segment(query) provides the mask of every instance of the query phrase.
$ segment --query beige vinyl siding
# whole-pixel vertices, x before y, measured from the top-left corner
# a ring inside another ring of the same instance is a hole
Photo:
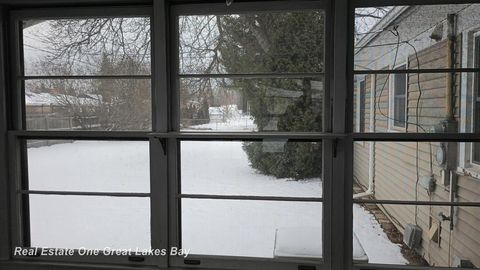
[[[437,183],[436,189],[430,196],[420,185],[416,188],[417,175],[416,170],[416,142],[376,142],[375,147],[375,164],[374,168],[375,192],[375,199],[396,200],[415,200],[415,189],[418,193],[417,200],[426,201],[450,201],[448,188],[441,185],[441,167],[435,164],[435,154],[440,143],[418,142],[419,160],[419,177],[430,175],[430,157],[432,153],[433,165],[433,173]],[[456,209],[454,230],[450,231],[450,221],[441,222],[440,243],[436,243],[428,239],[428,232],[431,222],[437,220],[440,212],[448,216],[450,211],[450,207],[434,206],[418,206],[416,222],[423,230],[422,246],[418,251],[431,265],[444,266],[450,265],[455,255],[471,260],[476,266],[480,268],[480,209],[465,207]],[[416,123],[417,101],[419,96],[418,77],[420,77],[422,96],[419,113],[418,123],[428,130],[445,118],[445,100],[446,74],[442,73],[432,74],[408,74],[407,109],[408,132],[416,132],[416,126],[411,123]],[[378,74],[375,81],[368,81],[376,87],[376,103],[375,126],[376,132],[388,132],[388,120],[382,113],[388,115],[389,111],[389,76],[385,74]],[[402,233],[407,224],[415,224],[415,206],[409,205],[383,205],[383,209]],[[446,65],[446,42],[442,41],[428,48],[417,52],[422,68],[438,67],[440,65]],[[480,180],[465,176],[458,176],[458,201],[480,201]],[[368,185],[368,142],[364,147],[355,143],[354,164],[354,174],[356,178],[364,186]],[[460,74],[455,79],[455,118],[459,117]],[[416,55],[410,55],[408,61],[410,69],[415,69],[417,64]],[[370,103],[368,97],[365,105],[366,113],[370,113]],[[369,125],[369,115],[365,123]],[[366,88],[369,94],[370,87]]]
[[[374,82],[375,86],[375,96],[376,96],[374,104],[375,104],[374,108],[375,112],[375,119],[374,123],[375,127],[375,132],[387,132],[388,128],[388,119],[387,117],[389,113],[389,79],[390,79],[388,74],[378,74],[376,77],[376,81]]]

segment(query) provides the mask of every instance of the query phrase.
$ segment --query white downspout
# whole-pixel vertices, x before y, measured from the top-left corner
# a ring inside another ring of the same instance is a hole
[[[368,185],[368,189],[364,192],[356,194],[352,197],[355,199],[369,196],[374,195],[375,191],[375,185],[374,181],[375,173],[375,142],[371,141],[369,144],[369,154]],[[375,108],[376,86],[376,74],[373,74],[371,82],[370,109],[370,113],[369,126],[370,132],[375,132]]]

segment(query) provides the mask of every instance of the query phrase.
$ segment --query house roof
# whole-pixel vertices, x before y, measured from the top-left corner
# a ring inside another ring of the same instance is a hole
[[[366,34],[357,42],[356,47],[361,49],[356,50],[355,53],[356,54],[362,50],[364,46],[369,44],[384,30],[391,26],[394,21],[407,10],[414,6],[395,6],[390,10],[369,30],[368,34]]]
[[[44,92],[40,93],[36,93],[27,91],[25,94],[25,104],[31,106],[45,106],[56,105],[60,106],[65,105],[60,101],[67,100],[76,104],[85,105],[95,105],[101,98],[100,96],[90,95],[84,95],[80,97],[69,95],[56,95],[49,93]]]

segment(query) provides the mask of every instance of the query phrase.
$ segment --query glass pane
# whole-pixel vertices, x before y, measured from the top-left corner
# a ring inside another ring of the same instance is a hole
[[[299,202],[216,200],[182,199],[182,248],[190,249],[191,254],[237,256],[272,258],[278,259],[319,260],[322,256],[322,203]]]
[[[473,155],[472,159],[474,163],[480,165],[480,143],[473,143],[473,152],[472,157]]]
[[[322,197],[322,151],[321,142],[290,142],[279,140],[266,140],[257,142],[223,141],[181,141],[181,190],[183,194],[247,195],[254,196],[318,197]]]
[[[355,17],[356,40],[354,61],[356,70],[368,70],[393,69],[396,65],[406,62],[409,69],[434,69],[454,67],[474,67],[473,57],[462,57],[470,54],[467,48],[474,45],[473,38],[480,23],[480,19],[477,15],[480,8],[480,4],[453,4],[449,5],[422,5],[386,7],[356,8]],[[448,19],[449,14],[456,15],[453,20]],[[450,53],[454,55],[453,59],[447,60]]]
[[[406,109],[405,105],[406,101],[406,83],[407,74],[395,74],[394,77],[394,105],[393,103],[394,110],[394,114],[393,116],[395,120],[394,122],[394,126],[399,127],[405,127]],[[404,64],[403,66],[396,68],[396,70],[405,70],[406,66]]]
[[[111,18],[66,19],[52,20],[29,20],[23,21],[23,43],[25,75],[29,76],[50,75],[132,75],[139,74],[148,75],[151,69],[150,22],[149,17],[123,18]]]
[[[106,247],[117,249],[137,248],[141,249],[150,248],[150,203],[148,198],[128,198],[112,197],[78,196],[36,195],[30,195],[30,230],[32,247],[80,248],[102,249]]]
[[[468,207],[430,206],[400,205],[381,205],[370,204],[366,205],[354,205],[354,222],[353,227],[354,233],[367,255],[368,263],[381,264],[423,266],[475,268],[477,270],[480,266],[480,219],[480,208]],[[363,259],[360,263],[366,263]]]
[[[365,96],[360,102],[361,95],[359,86],[355,87],[353,96],[356,106],[362,107],[360,103],[364,102],[365,111],[354,109],[354,122],[365,121],[365,132],[383,133],[388,132],[421,133],[478,133],[480,120],[475,96],[477,84],[475,73],[469,72],[459,72],[452,75],[447,73],[421,73],[399,74],[390,73],[370,75],[364,75],[366,91]],[[405,85],[401,83],[407,81],[405,97]]]
[[[408,262],[404,255],[402,253],[402,246],[397,242],[389,237],[395,232],[395,226],[389,226],[388,219],[382,220],[379,213],[375,211],[377,209],[355,204],[353,207],[353,259],[354,263],[374,263],[397,264],[407,264]],[[390,229],[389,234],[387,234],[386,228]]]
[[[108,192],[135,192],[148,193],[150,189],[149,154],[149,143],[145,141],[82,141],[48,140],[27,140],[28,177],[30,190],[73,191]]]
[[[182,16],[178,18],[180,31],[179,42],[180,74],[247,73],[324,72],[325,14],[322,10],[314,11],[309,11],[269,12],[259,12],[244,14]]]
[[[51,79],[46,80],[25,80],[25,104],[26,124],[28,130],[104,130],[108,131],[135,130],[151,130],[151,85],[149,79],[99,79],[91,80],[69,79]]]
[[[472,153],[472,143],[438,142],[359,142],[354,144],[354,198],[368,198],[382,200],[423,201],[435,201],[446,202],[450,200],[452,190],[458,202],[480,202],[480,166],[471,161]]]
[[[180,124],[182,130],[209,131],[243,131],[252,132],[256,131],[311,132],[322,132],[324,84],[323,76],[318,78],[284,79],[231,79],[193,78],[180,80]]]
[[[365,84],[365,80],[363,80],[360,83],[359,94],[360,98],[359,101],[360,102],[359,107],[359,111],[358,111],[360,115],[364,115],[365,113],[365,97],[366,88]],[[360,132],[364,132],[365,130],[365,123],[364,118],[361,118],[359,122],[359,130]]]

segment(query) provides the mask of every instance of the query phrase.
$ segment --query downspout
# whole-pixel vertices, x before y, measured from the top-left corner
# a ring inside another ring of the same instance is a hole
[[[454,59],[455,59],[455,27],[455,14],[448,14],[447,20],[448,26],[447,51],[447,68],[452,69],[455,67]],[[456,73],[452,72],[447,73],[446,82],[445,95],[446,99],[445,108],[446,109],[445,114],[445,120],[448,122],[454,122],[454,115],[453,108],[454,104],[453,99],[454,87],[454,77]],[[448,132],[448,130],[445,131]]]
[[[369,159],[368,164],[369,162],[368,179],[368,187],[366,191],[361,193],[356,194],[352,197],[355,199],[361,198],[369,196],[374,195],[375,191],[375,185],[374,181],[375,173],[375,141],[370,141],[369,144]],[[370,132],[375,132],[375,105],[376,89],[375,91],[376,85],[376,74],[371,75],[372,81],[371,79],[370,102],[370,113],[369,126]]]
[[[454,114],[454,109],[455,103],[454,99],[455,85],[455,73],[450,71],[447,75],[446,88],[446,111],[445,120],[443,124],[444,128],[444,132],[450,133],[454,133],[458,132],[458,126]],[[457,142],[447,142],[446,161],[445,172],[448,178],[449,184],[449,196],[450,202],[454,202],[457,196],[456,192],[457,181],[456,177],[457,157]],[[447,68],[451,69],[455,68],[455,61],[456,25],[456,14],[448,14],[447,20],[448,26],[447,53]],[[450,223],[450,230],[453,230],[454,224],[455,206],[450,206],[448,219]]]
[[[450,202],[454,202],[456,200],[457,192],[457,181],[456,177],[457,157],[457,143],[453,142],[449,142],[447,148],[449,152],[447,156],[447,171],[449,172],[450,180]],[[455,88],[454,78],[455,74],[451,72],[447,78],[449,82],[447,84],[449,95],[446,96],[451,101],[446,104],[450,106],[447,109],[447,132],[458,132],[458,125],[455,120],[454,112],[453,112],[455,104],[453,100]],[[448,52],[449,68],[455,68],[455,60],[456,24],[456,14],[448,14]],[[449,217],[450,225],[450,231],[454,230],[454,223],[455,207],[450,205]],[[451,237],[449,237],[449,241],[451,241]]]

